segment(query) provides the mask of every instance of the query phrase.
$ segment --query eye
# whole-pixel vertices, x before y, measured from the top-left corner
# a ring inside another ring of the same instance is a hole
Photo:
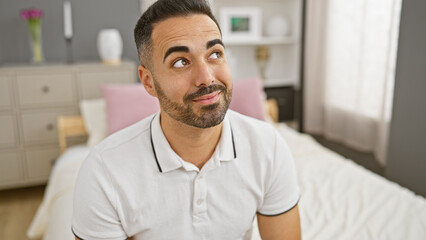
[[[211,59],[218,59],[222,56],[221,52],[217,51],[215,52],[214,52],[208,57]]]
[[[178,68],[182,68],[189,63],[188,62],[188,61],[184,59],[178,59],[178,60],[174,62],[173,67]]]

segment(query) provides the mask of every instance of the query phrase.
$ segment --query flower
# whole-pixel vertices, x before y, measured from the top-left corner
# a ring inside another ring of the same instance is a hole
[[[43,56],[41,46],[41,19],[43,15],[43,11],[39,9],[31,8],[29,9],[25,9],[21,11],[21,17],[25,20],[27,21],[28,27],[30,32],[31,40],[32,38],[33,56],[33,60],[35,63],[39,63],[43,61]]]
[[[25,9],[21,11],[21,15],[23,19],[28,20],[34,20],[42,18],[43,14],[43,11],[39,9],[31,8],[29,9]]]
[[[30,32],[33,41],[38,42],[40,37],[41,32],[40,31],[41,19],[43,15],[43,11],[39,9],[31,8],[29,9],[25,9],[21,11],[21,15],[23,19],[27,20],[27,22]]]

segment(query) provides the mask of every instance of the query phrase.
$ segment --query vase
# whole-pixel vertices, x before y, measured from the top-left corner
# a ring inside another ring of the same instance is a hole
[[[28,25],[30,33],[30,46],[32,55],[31,62],[35,64],[43,63],[44,59],[42,45],[42,29],[41,22],[40,20],[38,21],[28,21]]]
[[[100,58],[104,64],[113,65],[117,65],[121,63],[121,58],[123,47],[122,39],[120,34],[117,29],[103,29],[98,33],[97,43],[98,51]]]
[[[285,17],[281,16],[272,16],[274,17],[270,18],[266,27],[266,32],[268,36],[275,37],[283,37],[289,35],[290,27],[288,20]]]

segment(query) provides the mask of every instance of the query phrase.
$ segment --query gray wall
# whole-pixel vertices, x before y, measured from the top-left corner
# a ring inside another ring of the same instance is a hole
[[[64,38],[63,23],[63,0],[0,0],[0,64],[21,63],[28,63],[31,56],[30,52],[28,31],[25,21],[19,16],[22,9],[33,7],[42,9],[45,15],[42,24],[44,56],[47,62],[66,62],[66,46]],[[123,58],[138,62],[136,48],[133,39],[133,29],[140,14],[139,0],[71,0],[73,21],[73,34],[72,47],[74,60],[79,61],[95,61],[99,60],[96,43],[98,31],[104,28],[115,28],[120,31],[123,41]]]
[[[426,21],[426,1],[422,0],[403,0],[396,72],[393,111],[390,135],[387,168],[387,176],[391,179],[413,190],[417,193],[426,196],[426,29],[425,25]]]

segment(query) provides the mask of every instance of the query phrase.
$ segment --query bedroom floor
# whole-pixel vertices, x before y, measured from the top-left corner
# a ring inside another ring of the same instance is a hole
[[[28,239],[26,236],[26,232],[37,209],[42,199],[43,193],[44,195],[45,186],[36,186],[38,187],[33,187],[0,191],[0,239],[9,240],[24,240]]]

